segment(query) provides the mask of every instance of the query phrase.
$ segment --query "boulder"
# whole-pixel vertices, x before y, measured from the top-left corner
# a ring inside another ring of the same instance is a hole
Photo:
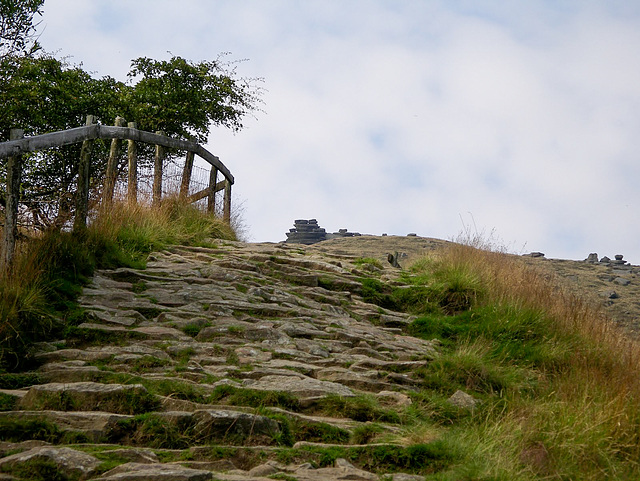
[[[87,436],[92,442],[97,442],[111,429],[120,421],[130,419],[132,416],[101,412],[75,412],[53,411],[12,411],[0,412],[0,420],[7,418],[15,420],[45,420],[54,424],[62,431],[70,431],[81,432]]]
[[[454,406],[465,409],[472,410],[480,403],[480,400],[475,399],[474,397],[458,389],[448,400],[449,403]]]
[[[188,468],[172,464],[157,464],[137,463],[131,462],[119,466],[105,473],[100,478],[94,478],[94,481],[209,481],[213,479],[213,473],[203,470]]]
[[[377,475],[357,468],[348,461],[342,458],[335,459],[334,467],[328,467],[315,469],[308,463],[303,464],[296,469],[293,474],[295,478],[301,481],[353,480],[360,481],[377,481],[380,479]]]
[[[598,254],[596,253],[590,253],[587,258],[586,261],[586,262],[593,263],[597,263],[598,261]]]
[[[12,467],[37,461],[49,461],[54,463],[59,471],[68,477],[72,476],[82,479],[87,479],[96,469],[101,462],[93,456],[70,448],[62,447],[43,446],[34,448],[24,452],[8,456],[0,459],[0,467],[3,471],[8,470]]]
[[[93,382],[74,382],[72,383],[51,383],[31,386],[19,404],[21,409],[32,410],[50,409],[60,411],[102,411],[125,414],[133,414],[147,411],[154,407],[153,399],[144,386],[137,384],[132,385],[104,384]]]
[[[350,397],[354,396],[353,391],[348,387],[338,383],[314,379],[307,377],[301,377],[278,375],[267,375],[258,380],[244,380],[243,387],[254,389],[269,391],[286,391],[301,399],[315,398],[332,394]]]
[[[272,437],[280,432],[280,427],[277,421],[264,416],[235,411],[217,410],[206,410],[198,410],[193,413],[193,419],[196,423],[195,430],[202,437],[208,439],[219,439],[244,440],[251,437]]]

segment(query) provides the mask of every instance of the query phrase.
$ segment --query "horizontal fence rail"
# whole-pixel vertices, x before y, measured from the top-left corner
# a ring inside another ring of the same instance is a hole
[[[86,140],[105,139],[115,139],[136,141],[194,153],[216,168],[233,185],[234,177],[218,157],[212,154],[200,145],[194,142],[172,138],[162,135],[129,127],[119,127],[94,124],[86,126],[19,139],[0,143],[0,159],[25,153],[43,150],[54,147],[69,145],[82,142]]]
[[[128,171],[127,180],[128,187],[127,198],[129,202],[137,202],[138,179],[137,142],[155,145],[153,192],[153,206],[161,201],[162,190],[163,166],[167,149],[186,151],[186,155],[179,195],[185,202],[192,203],[207,198],[207,211],[215,212],[215,193],[224,190],[223,207],[223,221],[231,223],[231,187],[234,183],[234,177],[221,160],[196,142],[168,137],[162,132],[153,133],[137,129],[135,122],[129,122],[126,128],[124,118],[116,117],[115,126],[95,124],[95,117],[88,115],[85,126],[25,138],[21,129],[11,129],[10,140],[0,144],[0,159],[6,159],[7,171],[4,232],[0,262],[0,270],[5,270],[12,265],[17,234],[17,221],[20,192],[22,156],[27,153],[45,150],[50,148],[82,143],[77,176],[76,206],[73,230],[85,229],[88,214],[89,188],[92,142],[98,139],[111,139],[111,146],[103,188],[102,199],[103,207],[112,203],[118,168],[117,164],[122,141],[127,140]],[[195,154],[211,165],[208,187],[189,195],[189,189]],[[222,174],[224,180],[218,181],[218,173]]]

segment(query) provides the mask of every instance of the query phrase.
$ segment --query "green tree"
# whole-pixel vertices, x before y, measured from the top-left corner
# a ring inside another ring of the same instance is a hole
[[[4,57],[10,55],[22,55],[26,53],[31,53],[39,48],[35,35],[35,31],[37,24],[34,25],[34,16],[42,14],[42,7],[45,0],[0,0],[0,57]]]
[[[83,125],[86,114],[91,113],[97,116],[101,122],[110,123],[121,107],[123,85],[108,77],[96,80],[80,68],[71,66],[47,54],[35,56],[7,56],[0,61],[0,141],[7,141],[9,129],[16,127],[24,129],[26,137]],[[22,194],[21,201],[36,226],[44,228],[54,223],[63,223],[73,210],[75,186],[81,145],[77,144],[23,156]],[[93,158],[95,173],[104,171],[108,147],[101,142],[95,142]],[[0,203],[2,203],[4,183],[4,166],[0,166]]]
[[[127,104],[131,116],[147,131],[161,130],[183,138],[194,137],[202,142],[206,141],[212,125],[227,127],[235,131],[241,130],[243,126],[242,121],[245,116],[259,108],[261,90],[258,86],[258,79],[238,78],[233,63],[224,63],[219,56],[217,60],[194,63],[174,55],[169,61],[162,61],[145,58],[139,58],[132,61],[129,80],[138,80],[127,93]]]
[[[260,88],[258,79],[238,78],[232,65],[219,61],[194,63],[175,56],[166,62],[144,58],[134,59],[127,84],[108,77],[94,78],[80,67],[70,65],[47,54],[30,56],[6,56],[0,60],[0,141],[8,140],[9,128],[23,128],[27,136],[82,126],[87,114],[95,115],[100,123],[111,125],[117,115],[136,122],[139,129],[150,131],[162,130],[169,136],[186,139],[195,137],[200,143],[206,140],[212,126],[223,126],[237,131],[242,128],[242,119],[260,107]],[[80,148],[78,144],[28,155],[24,159],[22,201],[40,227],[62,222],[72,213],[74,202],[73,196]],[[109,143],[98,141],[94,143],[92,179],[96,190],[101,186]],[[150,163],[152,149],[141,144],[139,154]],[[0,164],[0,191],[4,173]]]

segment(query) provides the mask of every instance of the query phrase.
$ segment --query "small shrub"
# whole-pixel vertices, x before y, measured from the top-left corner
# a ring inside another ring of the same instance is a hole
[[[226,356],[226,363],[231,365],[235,365],[235,366],[239,365],[239,358],[237,353],[232,349],[231,349],[227,351]]]
[[[211,323],[203,323],[193,322],[188,324],[187,324],[181,328],[182,332],[183,332],[189,336],[196,338],[195,337],[199,334],[202,329],[211,325]]]
[[[244,333],[246,329],[242,326],[230,325],[227,329],[229,334],[234,335],[240,335]]]
[[[337,444],[345,444],[349,442],[350,434],[347,430],[325,423],[311,423],[302,421],[294,418],[291,422],[292,426],[291,428],[295,441],[304,441]]]
[[[145,335],[132,330],[126,331],[111,331],[96,329],[88,329],[74,326],[70,326],[65,329],[63,335],[69,347],[79,347],[108,345],[120,345],[129,339],[146,339]]]
[[[87,396],[80,393],[76,394],[72,391],[65,390],[57,392],[41,392],[32,402],[32,408],[39,410],[76,411],[104,411],[132,415],[157,410],[160,405],[156,396],[150,393],[142,386],[137,385],[121,391],[106,393],[97,400],[94,396]]]
[[[43,382],[39,374],[32,372],[25,373],[0,373],[0,389],[19,389],[30,386],[40,384]]]
[[[428,286],[411,285],[399,286],[390,286],[376,279],[367,278],[362,280],[362,291],[363,299],[367,302],[375,304],[386,309],[402,312],[408,312],[416,314],[421,314],[440,311],[439,304],[440,294],[432,288]]]
[[[135,418],[135,431],[131,438],[133,444],[141,446],[147,446],[152,448],[165,449],[187,449],[193,442],[193,425],[191,421],[168,422],[157,415],[149,414],[144,414]]]
[[[154,356],[149,355],[145,355],[131,361],[132,368],[136,371],[142,371],[155,368],[162,367],[166,366],[170,362],[165,359],[158,358]]]
[[[273,479],[284,481],[298,481],[298,478],[294,476],[288,475],[284,473],[278,473],[270,475],[269,474],[268,478]]]
[[[191,347],[186,347],[188,348],[181,349],[177,351],[169,351],[169,355],[179,363],[182,364],[187,364],[190,358],[196,354],[196,350]]]
[[[458,407],[450,403],[448,399],[452,393],[441,394],[435,391],[424,390],[418,393],[411,393],[413,404],[410,411],[419,419],[425,419],[439,426],[450,426],[470,419],[472,414],[470,410]]]
[[[57,392],[43,392],[42,391],[35,402],[33,407],[39,410],[73,411],[80,408],[79,404],[69,391],[61,391]]]
[[[56,424],[44,419],[38,419],[28,418],[24,419],[18,418],[8,418],[4,417],[0,419],[0,438],[2,441],[15,442],[20,442],[28,440],[40,440],[52,443],[56,443],[62,438],[62,433]]]
[[[147,283],[146,281],[141,279],[136,282],[132,283],[132,285],[131,290],[135,293],[139,293],[143,292],[148,289]]]
[[[351,434],[350,442],[353,444],[367,444],[379,435],[383,431],[382,427],[376,424],[372,423],[366,423],[368,424],[361,425],[354,428]]]
[[[139,378],[131,382],[138,382],[144,385],[150,393],[180,399],[186,400],[198,403],[207,403],[207,391],[201,387],[190,383],[169,379],[147,379]]]
[[[18,400],[17,396],[8,395],[10,394],[0,393],[0,411],[10,411],[14,410]]]
[[[382,270],[383,266],[381,262],[377,259],[369,257],[362,257],[353,261],[353,263],[357,266],[372,266],[377,269]]]
[[[278,413],[265,413],[270,418],[278,422],[279,431],[273,434],[273,441],[276,445],[289,447],[294,444],[296,440],[293,429],[291,420],[285,415]]]

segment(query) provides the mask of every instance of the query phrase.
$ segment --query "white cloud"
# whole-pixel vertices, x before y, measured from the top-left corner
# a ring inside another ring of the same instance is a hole
[[[595,249],[602,255],[623,254],[640,264],[639,231],[633,215],[640,206],[640,193],[636,187],[640,97],[639,10],[628,2],[536,2],[518,3],[462,1],[399,2],[393,1],[224,1],[184,0],[178,5],[168,1],[46,0],[43,41],[48,50],[60,49],[100,74],[124,78],[131,59],[139,56],[166,57],[168,51],[194,60],[211,59],[224,50],[251,61],[238,66],[241,75],[265,77],[265,113],[237,135],[215,129],[208,145],[229,166],[236,178],[235,192],[246,201],[246,220],[254,240],[281,240],[295,218],[314,217],[330,231],[345,227],[362,232],[454,237],[472,215],[478,229],[495,230],[511,247],[545,251],[555,257],[582,258]]]

